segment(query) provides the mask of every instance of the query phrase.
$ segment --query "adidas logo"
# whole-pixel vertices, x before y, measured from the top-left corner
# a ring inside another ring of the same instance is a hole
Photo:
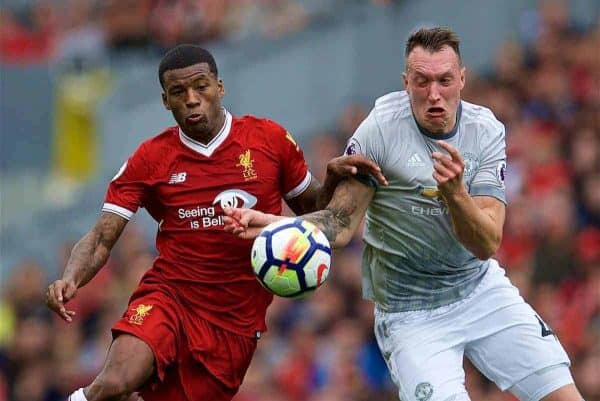
[[[186,172],[182,172],[180,173],[176,173],[172,174],[168,182],[168,184],[172,184],[185,182],[187,174]]]
[[[419,155],[420,154],[414,153],[408,160],[406,165],[409,167],[421,167],[425,166],[425,164]]]

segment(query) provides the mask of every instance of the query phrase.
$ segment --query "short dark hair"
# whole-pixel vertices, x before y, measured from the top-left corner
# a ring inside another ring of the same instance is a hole
[[[459,47],[460,41],[458,35],[450,29],[441,27],[435,27],[433,28],[422,28],[411,34],[407,41],[405,51],[405,58],[409,56],[413,49],[420,46],[431,52],[439,51],[443,46],[447,45],[453,49],[461,60],[460,50]]]
[[[164,83],[163,74],[169,70],[184,68],[195,64],[204,63],[208,63],[210,71],[218,77],[218,69],[214,58],[209,51],[199,46],[190,44],[181,44],[169,50],[163,57],[159,65],[158,71],[160,84],[164,89]]]

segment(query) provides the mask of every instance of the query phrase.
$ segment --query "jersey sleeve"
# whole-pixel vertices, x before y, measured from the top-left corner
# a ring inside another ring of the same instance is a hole
[[[137,212],[138,208],[146,206],[144,204],[149,185],[148,184],[149,178],[148,164],[145,159],[145,152],[144,145],[141,145],[135,153],[122,165],[120,169],[111,181],[108,187],[102,211],[116,214],[128,220]]]
[[[375,110],[373,110],[358,127],[353,135],[348,141],[344,153],[346,155],[360,154],[374,161],[381,166],[383,165],[384,151],[382,138],[379,126],[375,116]],[[368,175],[357,175],[355,178],[367,185],[376,187],[377,183],[375,179]]]
[[[309,187],[312,177],[301,149],[289,132],[279,125],[273,122],[275,133],[279,147],[279,158],[282,168],[280,176],[280,189],[286,200],[292,199],[300,195]]]
[[[480,147],[481,151],[481,156],[479,165],[471,182],[469,193],[473,196],[490,196],[498,199],[506,204],[505,185],[504,183],[507,165],[506,158],[505,130],[504,125],[497,120],[492,115],[490,119],[487,119],[483,126],[489,132],[480,133],[482,140]]]

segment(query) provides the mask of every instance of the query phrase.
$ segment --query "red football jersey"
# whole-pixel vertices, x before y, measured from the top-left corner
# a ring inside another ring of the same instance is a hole
[[[159,224],[155,243],[160,254],[142,280],[157,280],[169,286],[191,312],[225,329],[244,335],[254,336],[256,331],[265,331],[265,311],[273,296],[264,290],[254,276],[250,264],[250,252],[253,241],[239,239],[223,230],[223,208],[227,206],[252,208],[268,213],[281,214],[281,198],[290,199],[300,194],[310,185],[311,177],[302,152],[288,132],[274,121],[248,116],[234,118],[226,111],[225,125],[211,142],[205,145],[186,136],[177,126],[166,129],[163,133],[142,143],[109,184],[103,210],[130,219],[139,207],[144,207]]]

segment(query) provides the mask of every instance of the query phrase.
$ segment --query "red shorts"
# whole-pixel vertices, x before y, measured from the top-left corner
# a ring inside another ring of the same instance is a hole
[[[156,369],[155,377],[141,389],[140,393],[145,401],[157,401],[161,400],[184,401],[204,400],[209,401],[229,401],[236,394],[248,367],[256,347],[256,339],[242,336],[222,329],[209,322],[194,315],[184,308],[165,285],[142,283],[131,297],[129,305],[123,316],[112,328],[114,338],[122,333],[130,334],[140,339],[149,345],[154,354]]]

